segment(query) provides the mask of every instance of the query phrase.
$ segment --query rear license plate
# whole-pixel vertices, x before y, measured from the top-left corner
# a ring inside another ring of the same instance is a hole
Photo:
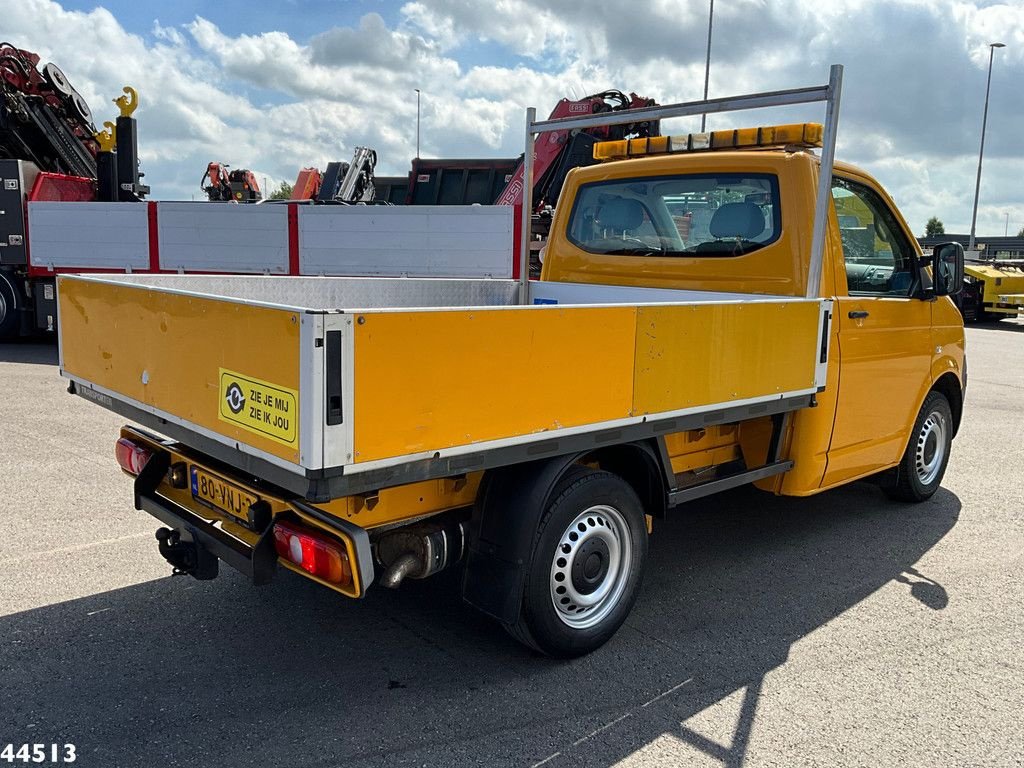
[[[191,480],[191,490],[193,497],[200,501],[232,515],[244,521],[248,521],[248,509],[259,501],[259,497],[249,493],[221,478],[205,471],[193,465],[190,472]]]

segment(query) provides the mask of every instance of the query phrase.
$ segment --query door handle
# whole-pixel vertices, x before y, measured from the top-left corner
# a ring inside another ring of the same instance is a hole
[[[869,316],[869,312],[864,310],[856,310],[848,312],[848,317],[852,319],[861,319],[865,318]]]

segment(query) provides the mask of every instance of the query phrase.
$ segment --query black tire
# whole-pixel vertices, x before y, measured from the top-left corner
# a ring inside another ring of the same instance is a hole
[[[0,340],[12,339],[19,334],[20,326],[20,305],[16,285],[8,275],[0,271]]]
[[[930,498],[939,489],[950,455],[953,430],[953,421],[951,409],[945,396],[934,391],[928,394],[917,417],[906,449],[900,463],[889,480],[883,487],[892,499],[909,502],[921,502]]]
[[[585,468],[573,469],[555,488],[538,527],[528,567],[520,614],[517,621],[504,626],[520,642],[546,654],[557,658],[572,658],[592,652],[610,639],[628,616],[639,591],[647,550],[646,520],[642,504],[630,485],[613,473]]]

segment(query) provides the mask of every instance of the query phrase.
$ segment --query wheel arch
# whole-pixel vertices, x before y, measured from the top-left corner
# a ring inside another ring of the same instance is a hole
[[[654,441],[646,441],[642,443],[629,443],[607,447],[593,451],[582,458],[582,463],[595,462],[600,469],[617,474],[630,485],[640,499],[646,513],[655,517],[664,517],[667,511],[668,475],[671,466],[666,467],[668,460],[667,454],[659,451]]]
[[[472,530],[462,585],[462,598],[481,611],[506,623],[514,621],[520,613],[524,582],[540,520],[557,485],[576,466],[593,466],[620,476],[637,494],[647,515],[664,516],[668,494],[663,455],[653,441],[614,445],[589,451],[487,470],[481,483],[474,509]]]
[[[953,372],[946,372],[935,381],[929,392],[937,392],[943,395],[949,403],[953,418],[953,437],[957,434],[961,421],[963,405],[963,392],[960,380]]]

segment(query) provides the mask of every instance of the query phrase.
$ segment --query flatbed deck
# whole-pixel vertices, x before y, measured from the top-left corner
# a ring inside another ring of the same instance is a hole
[[[520,302],[521,284],[513,280],[147,275],[63,276],[59,279],[61,370],[76,392],[151,429],[314,501],[600,446],[789,411],[809,406],[824,386],[831,301],[821,299],[543,282],[529,283],[529,303]]]

